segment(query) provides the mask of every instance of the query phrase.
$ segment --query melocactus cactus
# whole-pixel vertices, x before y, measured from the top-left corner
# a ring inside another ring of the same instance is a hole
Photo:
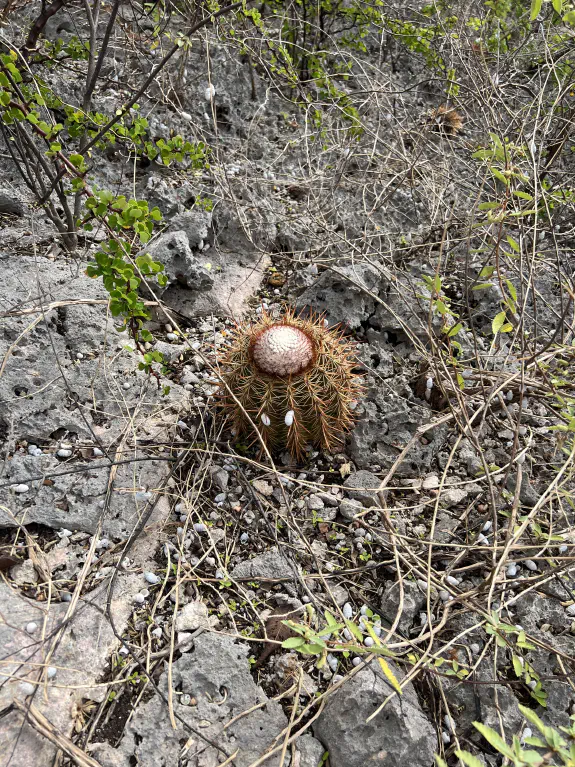
[[[251,418],[269,449],[286,449],[297,458],[303,457],[307,443],[331,450],[341,445],[343,435],[353,424],[351,404],[361,392],[359,377],[351,371],[356,363],[353,346],[344,340],[340,331],[327,328],[322,317],[301,318],[289,310],[279,322],[264,314],[255,324],[245,323],[236,327],[231,345],[221,357],[221,401],[238,436],[247,435],[254,443],[259,439],[245,413]]]

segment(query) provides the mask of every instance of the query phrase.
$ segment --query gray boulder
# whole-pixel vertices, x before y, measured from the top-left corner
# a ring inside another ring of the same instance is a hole
[[[405,685],[402,696],[395,695],[372,721],[365,722],[393,690],[383,673],[376,659],[350,679],[329,698],[325,707],[314,727],[314,734],[324,745],[329,752],[331,767],[362,767],[366,764],[377,764],[383,767],[433,767],[437,741],[434,729],[420,707],[412,684]],[[401,679],[401,672],[394,664],[388,663],[397,680]]]
[[[186,232],[182,230],[165,233],[161,236],[143,252],[150,254],[154,261],[158,261],[164,265],[164,273],[168,279],[167,283],[162,287],[154,284],[153,288],[155,293],[161,295],[171,286],[177,284],[189,290],[200,292],[207,291],[212,287],[214,279],[209,270],[204,267],[192,252]]]

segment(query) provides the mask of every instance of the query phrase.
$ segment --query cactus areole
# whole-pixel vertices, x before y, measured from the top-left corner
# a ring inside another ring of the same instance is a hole
[[[354,347],[343,338],[341,331],[326,326],[322,317],[300,318],[290,309],[279,322],[265,314],[254,323],[242,323],[234,330],[231,346],[220,356],[221,378],[220,401],[238,438],[248,438],[250,443],[263,443],[271,450],[287,450],[295,457],[302,458],[312,444],[330,451],[341,446],[344,434],[353,424],[353,404],[360,394],[362,388],[358,376],[352,372],[356,360]]]

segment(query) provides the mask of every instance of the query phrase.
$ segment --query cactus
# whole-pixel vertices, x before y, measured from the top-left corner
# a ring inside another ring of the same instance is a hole
[[[352,403],[360,395],[362,388],[358,376],[352,372],[356,360],[353,346],[345,341],[340,330],[327,328],[323,317],[298,318],[292,309],[278,322],[265,313],[254,323],[242,323],[236,327],[231,345],[221,357],[221,403],[237,435],[248,435],[254,443],[260,440],[245,413],[250,416],[266,446],[271,450],[286,449],[298,460],[304,457],[308,443],[330,451],[341,446],[343,435],[353,424]]]

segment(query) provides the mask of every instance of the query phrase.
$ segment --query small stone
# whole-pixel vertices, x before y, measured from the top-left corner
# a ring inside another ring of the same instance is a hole
[[[21,682],[19,686],[19,690],[26,696],[30,696],[34,694],[36,687],[35,685],[29,682]]]
[[[207,532],[207,528],[208,529],[206,525],[202,523],[194,523],[193,526],[194,531],[198,533],[203,533]]]
[[[24,484],[18,484],[14,486],[13,487],[14,492],[18,494],[22,494],[28,492],[30,488],[29,487],[28,485]]]
[[[100,457],[104,455],[103,451],[98,447],[94,447],[93,450],[93,455],[97,457]]]
[[[33,622],[29,622],[26,626],[26,629],[27,633],[32,634],[36,631],[38,627],[37,623]]]
[[[310,510],[320,510],[324,509],[324,503],[322,499],[316,494],[311,494],[307,499],[307,505]]]
[[[352,618],[353,614],[353,609],[352,605],[348,602],[347,602],[343,605],[342,609],[342,613],[344,617],[344,618],[349,619],[348,620]]]
[[[52,679],[56,676],[57,672],[57,668],[50,665],[47,669],[47,677],[48,679]]]
[[[134,602],[138,604],[143,604],[145,601],[145,597],[140,593],[139,593],[134,596]]]
[[[534,561],[529,559],[524,561],[524,565],[531,571],[535,571],[539,570],[537,565]]]
[[[256,479],[252,481],[252,486],[257,492],[266,497],[271,497],[273,494],[273,486],[269,483],[264,480]]]
[[[431,475],[423,479],[422,488],[425,490],[430,489],[434,489],[439,487],[440,483],[439,477],[436,475]]]
[[[460,580],[454,576],[448,575],[445,579],[446,583],[447,583],[452,586],[458,586],[460,582]]]
[[[374,645],[375,643],[374,639],[372,637],[368,636],[364,638],[364,644],[366,647],[370,647]]]
[[[245,532],[241,534],[240,539],[240,543],[243,545],[247,544],[249,539],[249,537],[248,533]]]
[[[353,520],[356,516],[356,515],[363,511],[363,506],[359,501],[355,500],[346,499],[342,499],[339,506],[339,512],[344,519]]]
[[[58,458],[67,458],[71,457],[72,453],[72,450],[68,449],[59,449],[56,454]]]
[[[131,388],[131,384],[128,382],[124,382],[122,385],[124,389],[125,390],[129,390]]]
[[[160,582],[161,579],[154,573],[152,572],[145,572],[144,575],[145,579],[149,584],[154,585]]]
[[[167,333],[166,337],[169,341],[173,342],[178,340],[178,336],[176,334],[172,333]]]

